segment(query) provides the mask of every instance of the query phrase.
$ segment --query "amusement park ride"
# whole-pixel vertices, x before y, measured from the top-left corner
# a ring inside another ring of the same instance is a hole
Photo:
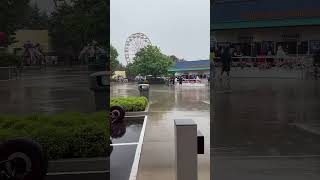
[[[94,40],[93,41],[83,48],[81,52],[80,51],[79,59],[81,60],[85,60],[85,63],[88,64],[88,68],[89,70],[98,71],[105,71],[107,68],[107,55],[105,50]]]
[[[39,44],[33,44],[32,42],[28,41],[23,45],[24,49],[22,62],[22,66],[27,66],[39,64],[41,68],[42,65],[45,65],[45,57],[41,51],[40,46]]]
[[[151,41],[150,40],[145,34],[141,33],[133,33],[135,34],[131,34],[127,39],[125,45],[125,60],[126,60],[128,64],[133,62],[133,60],[137,52],[138,52],[143,48],[147,47],[147,46],[151,45]]]

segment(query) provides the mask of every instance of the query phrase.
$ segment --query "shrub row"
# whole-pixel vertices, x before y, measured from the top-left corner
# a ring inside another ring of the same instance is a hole
[[[146,97],[114,97],[116,98],[111,98],[110,106],[115,106],[116,105],[121,106],[128,112],[143,111],[145,110],[148,104],[148,101]]]
[[[80,113],[65,113],[57,115],[42,115],[16,116],[0,116],[0,141],[3,141],[16,138],[30,138],[40,143],[45,149],[50,160],[68,158],[93,157],[106,156],[109,146],[109,123],[107,123],[108,118],[105,112],[99,112],[88,114]]]
[[[19,64],[20,59],[19,57],[12,54],[11,54],[4,52],[0,52],[0,67],[13,66],[18,66]]]

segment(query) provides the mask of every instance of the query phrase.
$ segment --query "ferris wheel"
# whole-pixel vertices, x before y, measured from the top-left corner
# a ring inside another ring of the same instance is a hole
[[[143,48],[149,45],[151,45],[151,41],[150,40],[145,34],[141,33],[135,33],[131,35],[127,38],[125,45],[125,58],[128,64],[129,63],[133,62],[133,60],[137,52],[138,52]]]

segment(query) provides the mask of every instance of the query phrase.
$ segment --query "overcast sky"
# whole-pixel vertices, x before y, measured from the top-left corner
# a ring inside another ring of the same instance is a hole
[[[141,32],[146,34],[154,45],[158,46],[166,55],[175,55],[179,58],[183,58],[187,60],[209,59],[210,25],[210,0],[110,0],[111,6],[111,44],[118,50],[120,63],[126,64],[124,57],[124,47],[126,39],[129,35],[137,32]]]

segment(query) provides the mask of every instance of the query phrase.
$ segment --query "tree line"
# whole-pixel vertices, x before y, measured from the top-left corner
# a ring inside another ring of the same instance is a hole
[[[164,54],[160,49],[159,47],[150,45],[140,50],[135,56],[132,62],[128,64],[124,67],[118,60],[118,53],[116,49],[111,45],[111,50],[110,54],[111,60],[111,66],[112,72],[116,71],[117,70],[125,70],[126,72],[127,77],[132,78],[133,78],[139,75],[142,76],[147,76],[151,75],[153,77],[170,76],[174,75],[172,73],[168,71],[168,69],[174,66],[176,62],[184,61],[184,59],[180,59],[173,55],[169,56]]]

